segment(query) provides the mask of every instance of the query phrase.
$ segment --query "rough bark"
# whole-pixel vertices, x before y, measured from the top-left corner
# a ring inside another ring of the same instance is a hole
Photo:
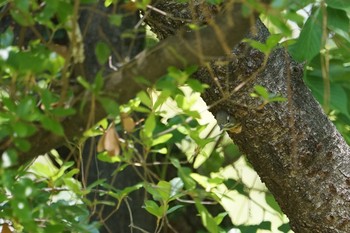
[[[273,193],[284,212],[289,218],[292,229],[296,232],[350,232],[350,151],[348,146],[334,126],[323,112],[320,106],[302,80],[303,74],[303,67],[292,59],[284,48],[276,48],[265,61],[264,54],[242,43],[233,50],[234,57],[219,60],[210,63],[210,69],[202,68],[195,76],[211,86],[203,96],[214,116],[220,110],[225,110],[240,123],[242,128],[241,132],[229,132],[230,136],[248,158],[269,189]],[[287,98],[286,102],[272,103],[263,106],[261,100],[250,97],[255,85],[263,85],[269,92],[279,94]],[[252,34],[248,37],[264,42],[269,34],[264,25],[257,22],[257,35]],[[157,7],[171,15],[180,13],[161,0]],[[174,30],[157,28],[153,31],[159,34],[159,38],[165,38]],[[163,25],[171,26],[166,22],[170,19],[161,19],[154,13],[154,20],[164,20]],[[151,25],[155,26],[150,18]],[[184,14],[184,19],[189,14]]]

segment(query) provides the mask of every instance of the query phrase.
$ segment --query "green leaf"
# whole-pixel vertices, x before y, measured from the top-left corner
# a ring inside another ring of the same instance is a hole
[[[163,202],[167,202],[169,200],[170,196],[171,188],[171,184],[169,182],[165,181],[161,181],[163,180],[159,181],[157,185],[158,191],[159,194]]]
[[[94,82],[92,88],[93,86],[93,91],[96,95],[97,94],[102,90],[104,83],[104,79],[100,71],[96,76],[94,80]]]
[[[152,138],[153,130],[155,129],[156,123],[155,117],[154,113],[151,113],[147,118],[145,122],[143,131],[145,136],[146,137],[150,139]]]
[[[164,147],[165,148],[153,149],[152,148],[151,152],[161,154],[167,154],[168,153],[168,149]]]
[[[347,15],[346,11],[340,9],[336,9],[329,7],[327,7],[327,24],[330,29],[340,34],[349,32],[349,18]]]
[[[29,151],[29,150],[31,147],[31,145],[29,141],[25,139],[19,138],[15,138],[14,143],[17,148],[23,152],[25,152]]]
[[[62,164],[58,171],[52,178],[54,181],[58,180],[62,177],[63,177],[66,170],[74,165],[74,162],[72,161],[68,161],[70,162],[66,162]]]
[[[86,90],[91,90],[92,88],[90,83],[82,77],[80,75],[77,79],[78,83],[83,86]]]
[[[1,33],[0,36],[0,48],[4,48],[10,46],[12,43],[14,36],[13,30],[12,27],[8,27],[5,32]]]
[[[33,99],[29,97],[25,97],[19,104],[17,108],[16,115],[21,118],[24,119],[28,119],[28,115],[32,115],[31,114],[36,107]]]
[[[73,2],[65,1],[58,1],[57,13],[58,19],[59,17],[60,22],[65,23],[73,13]]]
[[[152,146],[159,145],[157,144],[167,143],[165,142],[169,141],[170,137],[171,139],[173,135],[170,133],[157,137],[159,138],[153,139]]]
[[[291,229],[289,223],[285,223],[283,224],[277,228],[279,229],[277,230],[284,232],[282,233],[286,233],[290,232]]]
[[[254,89],[257,94],[262,97],[262,98],[267,100],[269,97],[269,93],[265,87],[259,85],[255,85],[257,86],[254,86]]]
[[[105,97],[100,97],[101,96],[97,97],[97,99],[102,105],[105,111],[110,115],[115,117],[119,115],[120,114],[119,109],[119,105],[113,99]]]
[[[268,193],[266,193],[265,198],[266,203],[273,209],[278,212],[278,213],[283,214],[283,213],[275,199],[272,194]]]
[[[114,14],[109,16],[109,20],[110,24],[111,24],[118,27],[121,25],[122,21],[124,16],[121,14]]]
[[[95,53],[98,61],[101,65],[106,63],[111,53],[109,46],[105,43],[100,41],[96,44],[95,51]]]
[[[283,35],[281,34],[273,34],[269,36],[266,42],[266,46],[268,50],[269,53],[274,47],[276,47],[279,42],[283,37]]]
[[[185,205],[176,205],[170,208],[169,209],[166,214],[169,214],[176,211],[177,210],[183,207]]]
[[[16,7],[17,8],[22,11],[24,12],[28,12],[29,10],[30,4],[31,6],[31,1],[29,0],[14,0],[14,3]]]
[[[43,24],[51,28],[53,28],[54,27],[52,22],[51,20],[54,16],[55,12],[56,13],[58,5],[58,1],[56,0],[46,0],[45,3],[43,10],[41,10],[39,14],[35,17],[35,20],[39,22],[41,24]]]
[[[218,225],[215,220],[204,206],[200,202],[197,198],[195,201],[195,203],[196,207],[201,218],[203,225],[210,233],[218,233],[220,229],[219,229]]]
[[[143,104],[150,108],[151,110],[153,103],[152,105],[152,101],[149,95],[149,94],[144,91],[142,91],[138,93],[137,96]]]
[[[82,190],[81,183],[77,180],[73,178],[65,178],[63,179],[65,186],[66,186],[72,191],[77,194],[81,193]]]
[[[36,132],[36,127],[33,125],[19,121],[20,122],[17,122],[12,125],[14,132],[17,137],[28,137],[32,135]]]
[[[183,188],[184,186],[184,184],[180,177],[176,177],[171,180],[170,179],[171,189],[170,197],[173,197],[179,194]]]
[[[337,83],[330,82],[330,105],[333,109],[337,109],[338,110],[349,118],[350,118],[350,115],[348,107],[348,99],[346,90],[341,84]],[[305,80],[308,85],[312,91],[313,94],[316,98],[321,104],[324,104],[324,86],[322,78],[313,76],[307,76]]]
[[[244,39],[244,43],[245,42],[249,43],[252,47],[257,49],[266,54],[269,54],[272,50],[278,43],[282,38],[284,36],[281,34],[271,34],[267,39],[265,44],[255,40],[249,39]]]
[[[224,213],[219,213],[214,219],[217,225],[220,225],[223,220],[228,214],[227,212],[222,212]]]
[[[110,156],[107,151],[99,153],[98,152],[97,158],[101,161],[109,163],[113,163],[120,162],[121,160],[120,156]]]
[[[61,124],[56,120],[48,116],[44,115],[43,115],[40,120],[40,121],[42,125],[45,129],[50,131],[60,136],[64,136],[64,130]]]
[[[124,189],[119,191],[119,190],[116,192],[109,191],[108,194],[113,197],[117,199],[119,201],[120,201],[124,198],[128,196],[130,193],[139,189],[144,186],[143,183],[140,183],[138,184],[124,188]]]
[[[206,84],[202,84],[199,80],[190,78],[186,81],[186,83],[193,91],[201,93],[205,91],[209,86]]]
[[[35,161],[35,164],[34,162],[32,166],[31,164],[31,169],[34,171],[36,175],[42,178],[49,178],[54,177],[58,170],[54,167],[50,165],[48,165],[46,161],[45,161],[37,160],[39,161]]]
[[[181,167],[180,162],[176,159],[171,159],[172,164],[178,169],[178,175],[181,179],[183,181],[184,185],[187,190],[191,190],[195,189],[196,185],[196,183],[192,177],[190,175],[192,172],[190,168],[185,167]]]
[[[350,1],[346,0],[326,0],[326,4],[331,7],[339,9],[350,9]]]
[[[28,0],[14,0],[14,6],[15,7],[11,8],[10,13],[14,20],[18,23],[23,26],[29,26],[34,25],[34,21],[31,15],[31,12],[29,12],[30,2],[32,1]]]
[[[319,8],[308,18],[304,26],[296,43],[288,47],[290,53],[292,54],[293,58],[300,62],[306,61],[310,61],[319,53],[321,48],[322,34],[323,29],[322,26],[322,14]]]
[[[147,200],[146,202],[145,200],[145,204],[144,207],[148,212],[152,214],[158,218],[162,218],[163,214],[162,208],[155,203],[155,202],[151,200]]]
[[[269,221],[263,221],[258,225],[258,229],[269,230],[271,230],[271,222]]]

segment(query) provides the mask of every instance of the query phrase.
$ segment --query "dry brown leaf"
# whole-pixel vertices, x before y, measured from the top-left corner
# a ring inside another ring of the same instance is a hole
[[[114,124],[113,122],[108,128],[104,133],[104,134],[99,140],[97,147],[97,152],[107,151],[110,156],[115,156],[120,154],[120,151],[119,138],[114,126]]]
[[[121,119],[124,130],[129,133],[133,131],[135,127],[135,122],[131,116],[130,118],[130,115],[126,113],[121,113]]]

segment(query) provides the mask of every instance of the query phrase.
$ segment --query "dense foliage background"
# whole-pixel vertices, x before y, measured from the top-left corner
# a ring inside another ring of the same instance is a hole
[[[144,22],[149,11],[157,11],[156,5],[147,0],[129,1],[103,1],[103,7],[114,10],[106,13],[92,0],[71,1],[67,0],[36,1],[32,0],[0,0],[0,149],[2,153],[0,164],[0,216],[3,232],[97,232],[106,219],[98,219],[97,206],[110,206],[111,213],[118,212],[121,203],[129,205],[129,194],[141,190],[148,194],[141,205],[155,221],[157,233],[167,228],[170,232],[179,215],[186,215],[188,206],[192,206],[200,217],[203,231],[214,232],[227,232],[231,229],[239,229],[243,232],[289,232],[287,220],[270,194],[233,143],[217,125],[204,103],[200,102],[200,93],[208,87],[190,76],[198,69],[190,65],[185,71],[169,66],[168,73],[153,84],[141,77],[137,77],[144,90],[135,94],[135,98],[125,104],[115,102],[116,97],[103,93],[104,77],[126,64],[143,45],[147,48],[157,45],[158,41]],[[249,44],[267,54],[279,43],[289,50],[294,59],[305,64],[305,81],[345,139],[349,142],[350,118],[348,96],[350,92],[350,37],[349,32],[350,2],[346,0],[309,1],[276,0],[267,5],[254,0],[244,2],[247,11],[257,10],[272,34],[266,44],[246,40]],[[33,147],[31,139],[38,131],[46,130],[59,136],[65,136],[67,130],[62,123],[63,119],[72,118],[88,104],[92,105],[97,102],[102,105],[108,116],[96,124],[93,111],[87,115],[88,123],[81,138],[66,138],[65,151],[60,145],[34,161],[22,163],[20,157]],[[98,14],[105,14],[111,27],[120,28],[118,38],[120,47],[116,48],[109,43],[113,38],[106,38],[100,33],[101,40],[92,47],[84,47],[83,41],[89,40],[78,22],[82,10],[91,10]],[[89,164],[94,159],[113,166],[109,179],[98,178],[88,182]],[[122,188],[112,186],[115,178],[118,183],[118,175],[126,169],[132,169],[139,179]],[[256,92],[251,95],[263,99],[265,104],[284,99],[269,93],[262,87],[256,87]],[[93,73],[79,72],[79,64],[93,56],[100,68]],[[204,1],[219,9],[223,1],[208,1]],[[193,30],[200,28],[194,20],[186,25]],[[130,227],[136,231],[139,227],[133,224],[132,212],[130,212]],[[214,205],[216,209],[215,214],[211,211]],[[95,196],[111,198],[91,198]]]

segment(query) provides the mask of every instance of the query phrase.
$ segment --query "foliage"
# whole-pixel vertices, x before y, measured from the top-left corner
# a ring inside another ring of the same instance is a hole
[[[207,208],[207,203],[223,205],[224,209],[230,209],[222,200],[239,198],[252,199],[251,193],[255,191],[264,195],[265,199],[261,205],[264,211],[273,213],[281,219],[282,225],[278,227],[281,232],[288,232],[289,228],[278,205],[266,189],[255,190],[245,182],[243,177],[230,177],[225,174],[225,170],[236,171],[236,166],[247,166],[237,148],[223,139],[223,133],[212,134],[207,132],[209,124],[201,124],[201,111],[195,109],[195,95],[209,88],[191,77],[198,67],[189,66],[185,71],[169,66],[168,72],[153,85],[149,85],[126,104],[118,106],[112,98],[103,95],[103,68],[97,73],[93,82],[89,82],[86,77],[75,77],[75,84],[70,85],[72,68],[79,57],[79,33],[73,30],[77,17],[77,6],[74,1],[56,0],[47,1],[43,4],[33,0],[0,0],[0,13],[9,11],[6,20],[21,26],[31,28],[40,25],[41,31],[35,31],[35,37],[18,40],[18,28],[10,26],[0,29],[0,149],[10,144],[15,145],[3,151],[0,166],[0,218],[20,232],[98,232],[99,223],[91,220],[91,209],[98,204],[112,205],[118,207],[133,192],[143,189],[149,194],[149,199],[144,201],[143,208],[157,219],[157,231],[159,231],[190,202],[196,209],[206,230],[213,233],[229,231],[221,223],[228,213],[223,211],[214,217]],[[349,143],[350,118],[348,96],[350,92],[349,79],[350,45],[349,26],[350,4],[347,0],[307,1],[301,3],[289,0],[274,0],[269,8],[263,8],[258,1],[248,1],[246,8],[257,9],[275,32],[264,44],[246,40],[253,46],[268,55],[281,40],[296,60],[306,62],[305,81]],[[84,138],[70,142],[77,145],[88,138],[100,136],[97,148],[99,160],[109,163],[119,163],[119,168],[114,171],[114,176],[128,167],[141,166],[149,172],[148,176],[142,177],[143,181],[120,190],[112,187],[100,194],[112,197],[117,203],[94,203],[86,197],[91,192],[109,185],[103,178],[87,186],[76,178],[79,171],[72,162],[62,161],[54,147],[49,155],[37,159],[33,164],[19,164],[18,155],[31,149],[31,136],[43,129],[60,136],[65,136],[65,128],[61,123],[63,119],[73,116],[82,109],[73,105],[74,101],[83,95],[75,92],[75,85],[79,86],[95,100],[103,104],[109,117],[85,131]],[[122,1],[127,12],[109,15],[110,24],[120,27],[128,12],[147,9],[151,1]],[[102,68],[107,62],[114,49],[101,40],[92,50]],[[259,223],[237,223],[230,226],[245,232],[255,232],[273,229],[269,220]],[[284,101],[285,97],[272,93],[260,86],[256,86],[252,97],[261,98],[263,105],[276,101]],[[301,29],[299,37],[292,38],[291,22]],[[175,168],[176,176],[169,179],[166,172],[170,166]],[[67,34],[71,43],[71,47],[59,44]],[[108,7],[120,1],[106,0],[104,4]],[[184,145],[194,145],[195,150],[186,150]],[[219,4],[224,1],[208,1],[209,4]],[[95,2],[86,0],[81,4],[92,4]],[[54,165],[51,160],[56,161],[60,166]],[[236,196],[228,195],[233,190]],[[157,39],[151,38],[153,44]],[[140,85],[147,83],[140,81]]]

